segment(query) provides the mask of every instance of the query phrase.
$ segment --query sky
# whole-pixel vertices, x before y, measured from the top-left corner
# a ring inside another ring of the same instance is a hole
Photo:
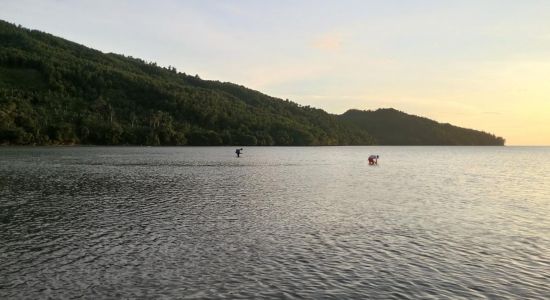
[[[146,1],[142,0],[0,0],[0,19],[53,34],[105,52],[119,53],[175,67],[180,71],[207,79],[237,83],[273,96],[320,108],[332,113],[342,113],[351,108],[366,110],[391,107],[446,123],[486,131],[505,138],[507,145],[550,145],[550,0],[472,0],[452,1],[438,0],[332,1],[280,0],[276,1],[214,0],[185,1],[169,0]]]

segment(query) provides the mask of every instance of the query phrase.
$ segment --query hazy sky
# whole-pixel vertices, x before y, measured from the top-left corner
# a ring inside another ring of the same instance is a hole
[[[114,52],[142,58],[166,66],[171,65],[188,74],[198,74],[203,78],[238,83],[270,95],[321,108],[333,113],[341,113],[350,108],[367,109],[390,107],[461,126],[484,130],[506,138],[509,145],[550,145],[550,0],[475,0],[449,1],[437,0],[367,1],[257,1],[95,0],[91,1],[47,0],[0,0],[0,18],[30,28],[48,32],[106,52]]]

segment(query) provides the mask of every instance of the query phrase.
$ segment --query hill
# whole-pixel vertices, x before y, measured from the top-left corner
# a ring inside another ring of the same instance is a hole
[[[0,144],[58,144],[211,145],[341,145],[372,144],[372,138],[365,132],[339,122],[336,117],[321,110],[274,98],[235,84],[204,80],[182,73],[171,67],[165,68],[135,58],[114,54],[106,54],[48,34],[15,26],[5,22],[0,22]]]
[[[376,144],[391,145],[504,145],[504,139],[485,132],[458,127],[448,124],[444,124],[422,117],[407,114],[403,112],[393,109],[380,109],[373,111],[348,110],[338,118],[349,125],[356,126],[370,133],[374,137]]]
[[[172,67],[161,67],[153,63],[117,54],[104,53],[49,34],[0,21],[0,144],[23,144],[38,145],[61,144],[134,145],[370,145],[376,141],[365,128],[346,119],[309,106],[302,106],[290,101],[275,98],[236,84],[206,80],[180,72]],[[484,140],[482,144],[491,144]]]

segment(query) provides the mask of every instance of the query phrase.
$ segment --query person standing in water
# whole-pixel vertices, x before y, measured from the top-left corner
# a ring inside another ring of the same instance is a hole
[[[377,165],[377,161],[379,157],[379,155],[370,155],[368,159],[369,163],[369,165]]]
[[[244,148],[239,148],[235,150],[235,152],[238,158],[239,157],[240,157],[241,152],[243,149]]]

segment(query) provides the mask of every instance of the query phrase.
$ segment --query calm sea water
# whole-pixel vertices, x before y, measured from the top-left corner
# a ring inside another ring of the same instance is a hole
[[[157,148],[132,148],[75,147],[71,148],[0,148],[0,299],[73,298],[377,298],[453,298],[549,299],[550,295],[550,148],[508,147],[333,147],[245,148],[241,158],[234,157],[234,148],[221,147]],[[369,166],[366,159],[369,154],[380,154],[379,166]]]

